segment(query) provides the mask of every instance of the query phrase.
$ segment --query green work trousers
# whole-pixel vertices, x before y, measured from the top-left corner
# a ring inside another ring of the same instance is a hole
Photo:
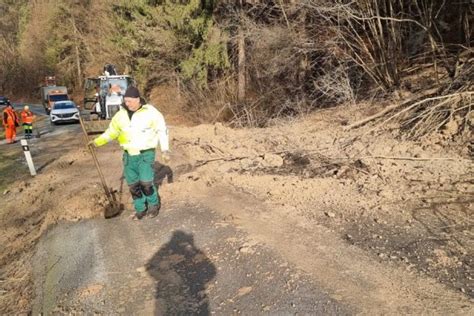
[[[25,138],[32,138],[32,123],[24,123],[22,124],[23,126],[24,131],[25,135]]]
[[[150,149],[141,152],[139,155],[130,155],[125,151],[123,155],[124,176],[132,195],[134,207],[137,212],[142,212],[146,210],[147,206],[155,205],[159,205],[160,201],[160,197],[154,184],[154,173],[155,151],[154,149]]]

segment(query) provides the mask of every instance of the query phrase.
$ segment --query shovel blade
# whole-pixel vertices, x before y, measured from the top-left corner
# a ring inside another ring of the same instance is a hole
[[[107,204],[104,209],[104,218],[107,219],[112,218],[116,216],[120,215],[121,212],[123,208],[122,205],[116,202],[112,202],[108,204]]]

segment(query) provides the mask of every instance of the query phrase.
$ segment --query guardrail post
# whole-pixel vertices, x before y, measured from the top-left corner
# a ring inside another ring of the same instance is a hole
[[[29,148],[29,146],[26,140],[22,139],[21,142],[21,143],[29,169],[31,175],[34,176],[36,175],[36,172],[31,155]]]

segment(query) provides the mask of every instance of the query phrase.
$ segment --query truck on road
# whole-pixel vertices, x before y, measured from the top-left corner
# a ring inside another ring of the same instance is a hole
[[[41,93],[42,104],[44,108],[46,113],[49,114],[55,102],[60,101],[65,101],[69,100],[69,97],[67,87],[63,86],[57,86],[55,80],[54,76],[49,76],[45,78],[45,85],[40,89]]]

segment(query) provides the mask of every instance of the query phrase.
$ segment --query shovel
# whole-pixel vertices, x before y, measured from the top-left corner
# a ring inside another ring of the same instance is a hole
[[[107,185],[105,178],[103,174],[98,160],[96,154],[94,146],[88,145],[88,149],[89,149],[101,181],[101,183],[108,201],[108,203],[104,209],[104,216],[106,219],[114,217],[120,214],[122,209],[122,205],[118,202],[114,193]],[[83,131],[86,144],[88,144],[89,138],[82,119],[79,114],[79,119],[81,127]]]

